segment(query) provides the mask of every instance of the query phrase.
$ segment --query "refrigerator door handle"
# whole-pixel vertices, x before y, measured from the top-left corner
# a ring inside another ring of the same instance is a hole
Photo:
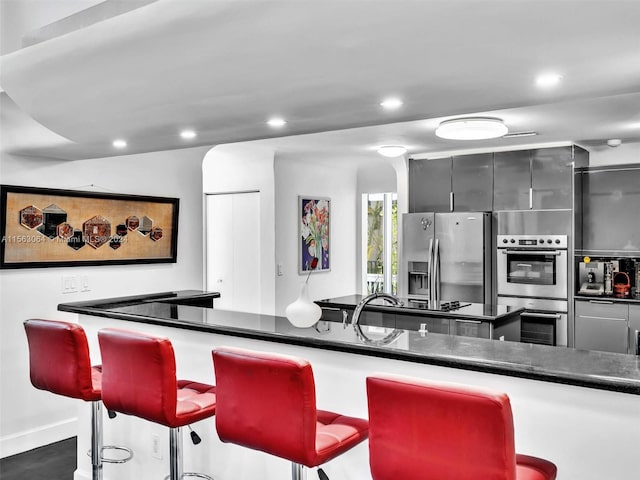
[[[429,238],[428,255],[427,259],[428,265],[428,286],[429,290],[428,295],[428,299],[431,300],[433,299],[433,253],[434,242],[433,238]]]
[[[436,302],[440,300],[440,259],[439,244],[439,240],[440,239],[436,238],[434,243],[433,262],[432,273],[433,283],[432,281],[433,289],[433,293],[431,298]]]

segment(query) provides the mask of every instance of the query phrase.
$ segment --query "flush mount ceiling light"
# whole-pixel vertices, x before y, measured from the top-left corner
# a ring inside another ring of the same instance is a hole
[[[394,146],[388,145],[379,147],[377,151],[380,155],[391,158],[397,157],[403,155],[407,152],[407,148],[403,146]]]
[[[121,139],[117,139],[112,142],[113,147],[118,148],[124,148],[127,146],[127,142],[125,140]]]
[[[478,117],[474,118],[461,118],[443,121],[436,130],[436,135],[441,138],[455,140],[476,140],[489,139],[501,137],[508,133],[508,129],[501,119],[495,118]]]

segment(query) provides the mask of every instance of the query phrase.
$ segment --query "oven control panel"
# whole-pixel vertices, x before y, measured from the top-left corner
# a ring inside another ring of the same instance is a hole
[[[567,235],[497,235],[497,244],[498,248],[529,248],[533,249],[540,248],[554,248],[567,249]]]

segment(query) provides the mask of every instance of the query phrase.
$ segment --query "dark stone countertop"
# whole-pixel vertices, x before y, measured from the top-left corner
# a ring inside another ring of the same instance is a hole
[[[367,304],[365,308],[367,311],[388,312],[417,316],[473,320],[478,320],[488,322],[497,322],[509,319],[523,312],[524,308],[520,307],[492,304],[485,304],[465,302],[460,302],[461,308],[446,310],[442,310],[441,305],[450,301],[428,302],[417,302],[404,298],[399,298],[403,302],[403,306],[395,306],[381,299],[376,299]],[[346,296],[324,299],[315,302],[321,307],[353,309],[364,297],[363,295],[355,294]]]
[[[314,327],[303,329],[293,327],[285,317],[219,310],[205,307],[166,302],[167,298],[180,298],[188,304],[192,298],[213,298],[209,292],[178,292],[172,297],[165,294],[119,298],[60,304],[58,310],[81,314],[211,333],[352,353],[483,372],[640,395],[640,356],[511,342],[429,333],[425,335],[418,332],[405,331],[392,343],[384,346],[364,344],[357,337],[353,327],[343,328],[341,324],[321,322]],[[386,336],[390,330],[364,326],[370,336]]]

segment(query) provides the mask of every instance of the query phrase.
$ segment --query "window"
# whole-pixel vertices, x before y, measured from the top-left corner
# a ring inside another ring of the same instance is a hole
[[[397,294],[397,193],[376,193],[374,194],[363,194],[363,216],[366,234],[363,238],[363,287],[362,291],[368,294],[378,292]]]

